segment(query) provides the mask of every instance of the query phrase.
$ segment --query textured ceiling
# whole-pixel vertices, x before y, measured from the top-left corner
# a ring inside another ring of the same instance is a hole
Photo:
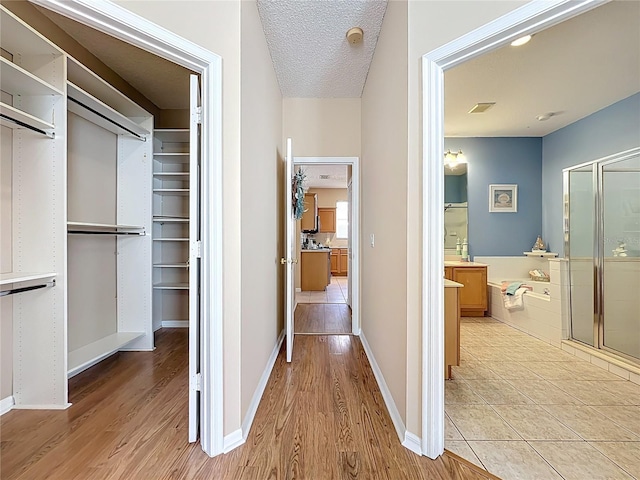
[[[640,91],[640,1],[614,1],[536,34],[528,44],[520,47],[507,46],[467,62],[445,72],[445,135],[461,137],[472,136],[544,136],[603,108]],[[495,106],[482,114],[468,114],[469,110],[478,102],[496,102]],[[557,114],[546,121],[537,121],[536,116],[551,112]]]
[[[347,188],[347,165],[296,165],[296,170],[301,167],[306,176],[305,186],[311,188]],[[321,175],[328,175],[330,178],[320,178]]]
[[[258,0],[258,8],[267,42],[283,97],[304,98],[316,97],[357,98],[361,96],[380,31],[387,4],[386,0]],[[364,32],[363,41],[355,46],[346,40],[346,31],[352,27],[361,27]]]

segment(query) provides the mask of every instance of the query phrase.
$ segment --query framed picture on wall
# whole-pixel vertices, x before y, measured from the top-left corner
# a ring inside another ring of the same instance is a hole
[[[493,185],[489,185],[489,212],[502,212],[504,213],[517,212],[517,185],[491,184]]]

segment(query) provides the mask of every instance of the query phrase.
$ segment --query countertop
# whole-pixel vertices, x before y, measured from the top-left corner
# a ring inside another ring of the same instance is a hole
[[[316,253],[315,252],[325,253],[329,253],[331,252],[331,248],[318,248],[314,249],[301,249],[301,253],[310,252]]]
[[[460,283],[448,279],[444,279],[444,286],[445,288],[450,287],[464,287],[464,285]]]
[[[489,265],[481,263],[476,262],[472,262],[452,261],[445,261],[443,266],[466,267],[484,267]]]

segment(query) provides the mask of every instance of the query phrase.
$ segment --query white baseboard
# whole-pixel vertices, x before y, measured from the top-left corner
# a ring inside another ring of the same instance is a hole
[[[385,381],[382,373],[376,361],[372,351],[362,331],[359,336],[369,361],[386,405],[389,414],[396,430],[396,432],[401,443],[408,448],[405,444],[406,438],[406,428],[393,399],[392,395]]]
[[[243,439],[242,430],[238,429],[224,437],[223,452],[225,454],[246,442],[244,437]]]
[[[403,446],[413,452],[419,455],[422,455],[421,439],[416,435],[407,431],[406,430],[404,440],[402,443]]]
[[[242,424],[243,439],[246,440],[263,394],[275,363],[282,344],[285,337],[285,332],[283,329],[280,334],[257,386],[250,404]]]
[[[189,326],[189,321],[187,320],[163,320],[161,323],[162,328],[188,328]]]
[[[0,400],[0,416],[4,415],[12,409],[15,403],[14,397],[12,395]]]
[[[13,405],[12,409],[21,410],[21,409],[28,410],[63,410],[67,409],[73,404],[68,403],[66,404],[38,404],[34,405],[24,404],[17,404]]]
[[[269,358],[255,391],[251,402],[244,418],[241,428],[224,437],[223,453],[227,453],[232,450],[245,443],[260,402],[279,352],[285,336],[284,330],[280,333],[273,350]]]

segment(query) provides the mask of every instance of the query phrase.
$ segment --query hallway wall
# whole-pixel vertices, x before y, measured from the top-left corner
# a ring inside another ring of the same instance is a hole
[[[256,1],[241,1],[241,176],[242,180],[241,217],[242,227],[241,244],[241,411],[244,427],[252,417],[252,401],[261,378],[284,325],[282,290],[283,269],[279,262],[284,229],[280,228],[283,210],[279,208],[282,191],[282,182],[279,177],[283,161],[282,134],[282,98],[260,22]],[[261,232],[257,243],[255,232]]]
[[[362,98],[362,154],[361,171],[362,177],[361,264],[362,332],[368,343],[385,380],[402,421],[406,423],[407,377],[407,192],[407,124],[408,92],[407,63],[408,55],[407,2],[389,2]],[[370,247],[370,237],[375,234],[375,247]]]

